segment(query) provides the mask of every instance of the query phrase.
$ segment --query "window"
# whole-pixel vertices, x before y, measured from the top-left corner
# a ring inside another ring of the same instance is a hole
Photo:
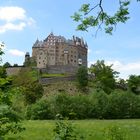
[[[54,52],[54,50],[50,50],[50,52]]]

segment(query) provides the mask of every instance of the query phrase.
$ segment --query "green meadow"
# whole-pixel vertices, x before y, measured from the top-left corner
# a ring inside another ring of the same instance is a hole
[[[140,140],[140,120],[138,119],[133,119],[131,120],[77,120],[71,121],[75,130],[76,134],[79,135],[79,140],[109,140],[107,137],[107,133],[109,129],[113,126],[117,126],[117,127],[124,137],[124,140]],[[53,130],[55,126],[55,121],[51,120],[38,120],[34,121],[26,121],[22,122],[24,127],[26,128],[26,130],[14,135],[15,134],[10,134],[6,136],[6,140],[48,140],[54,140],[54,134]]]

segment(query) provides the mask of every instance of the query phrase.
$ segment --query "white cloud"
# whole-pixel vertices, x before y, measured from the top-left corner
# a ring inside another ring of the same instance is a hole
[[[35,22],[33,18],[29,17],[26,15],[26,11],[23,8],[15,6],[12,6],[8,7],[0,7],[0,21],[4,22],[4,24],[0,26],[0,33],[4,33],[9,30],[22,30],[27,26],[31,26],[35,24]]]
[[[16,49],[11,49],[7,52],[10,54],[14,56],[24,56],[25,54],[25,53]]]
[[[126,79],[131,75],[133,74],[140,75],[140,61],[135,62],[131,63],[133,62],[129,63],[122,63],[119,61],[107,61],[108,64],[113,64],[112,68],[117,71],[120,72],[120,77],[124,78],[125,79]]]
[[[27,21],[27,24],[30,26],[35,25],[36,22],[35,21],[33,18],[29,18]]]
[[[106,61],[105,63],[108,65],[112,65],[113,64],[112,68],[113,66],[113,70],[114,69],[119,71],[124,65],[119,61],[115,60],[116,61]]]
[[[0,7],[0,20],[3,20],[9,22],[17,20],[22,20],[26,18],[25,12],[26,13],[24,9],[19,7],[14,7],[10,6],[12,7]]]
[[[23,22],[22,22],[18,24],[8,23],[4,24],[6,25],[0,26],[0,33],[3,33],[7,31],[8,30],[23,30],[23,28],[27,25]]]
[[[104,62],[108,65],[114,64],[113,65],[112,67],[115,71],[120,72],[119,77],[126,79],[130,76],[128,75],[137,74],[135,75],[140,75],[140,61],[135,62],[131,63],[123,63],[117,60],[113,61],[106,61]],[[89,62],[89,66],[92,64],[96,63],[94,62]]]
[[[90,49],[88,49],[88,54],[92,52],[92,50]]]

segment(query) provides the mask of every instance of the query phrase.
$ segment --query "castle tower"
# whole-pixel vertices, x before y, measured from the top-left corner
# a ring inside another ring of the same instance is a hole
[[[24,66],[29,66],[30,64],[30,56],[29,52],[26,52],[25,57]]]

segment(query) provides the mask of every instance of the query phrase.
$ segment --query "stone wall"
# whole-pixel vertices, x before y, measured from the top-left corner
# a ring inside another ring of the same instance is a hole
[[[49,84],[61,81],[61,82],[64,81],[72,81],[76,80],[76,76],[69,76],[67,77],[59,77],[45,78],[41,78],[40,77],[39,82],[44,85],[46,84]]]
[[[58,65],[52,66],[54,65],[50,66],[46,66],[48,67],[44,69],[40,69],[42,73],[43,72],[44,74],[44,72],[47,73],[64,73],[75,74],[77,71],[78,67],[70,65]]]
[[[17,75],[20,71],[20,70],[25,67],[19,66],[17,66],[19,67],[12,67],[6,68],[7,75],[9,76],[13,75]]]
[[[76,73],[78,69],[78,67],[77,66],[67,65],[54,65],[56,66],[52,65],[51,66],[47,66],[47,68],[37,69],[39,68],[34,67],[33,69],[39,70],[40,72],[45,73],[50,73],[55,74],[56,73],[60,74],[63,73],[72,74],[72,75],[76,74]],[[28,68],[23,66],[19,66],[17,67],[12,67],[6,68],[7,75],[9,76],[13,75],[17,75],[20,71],[22,69]]]

